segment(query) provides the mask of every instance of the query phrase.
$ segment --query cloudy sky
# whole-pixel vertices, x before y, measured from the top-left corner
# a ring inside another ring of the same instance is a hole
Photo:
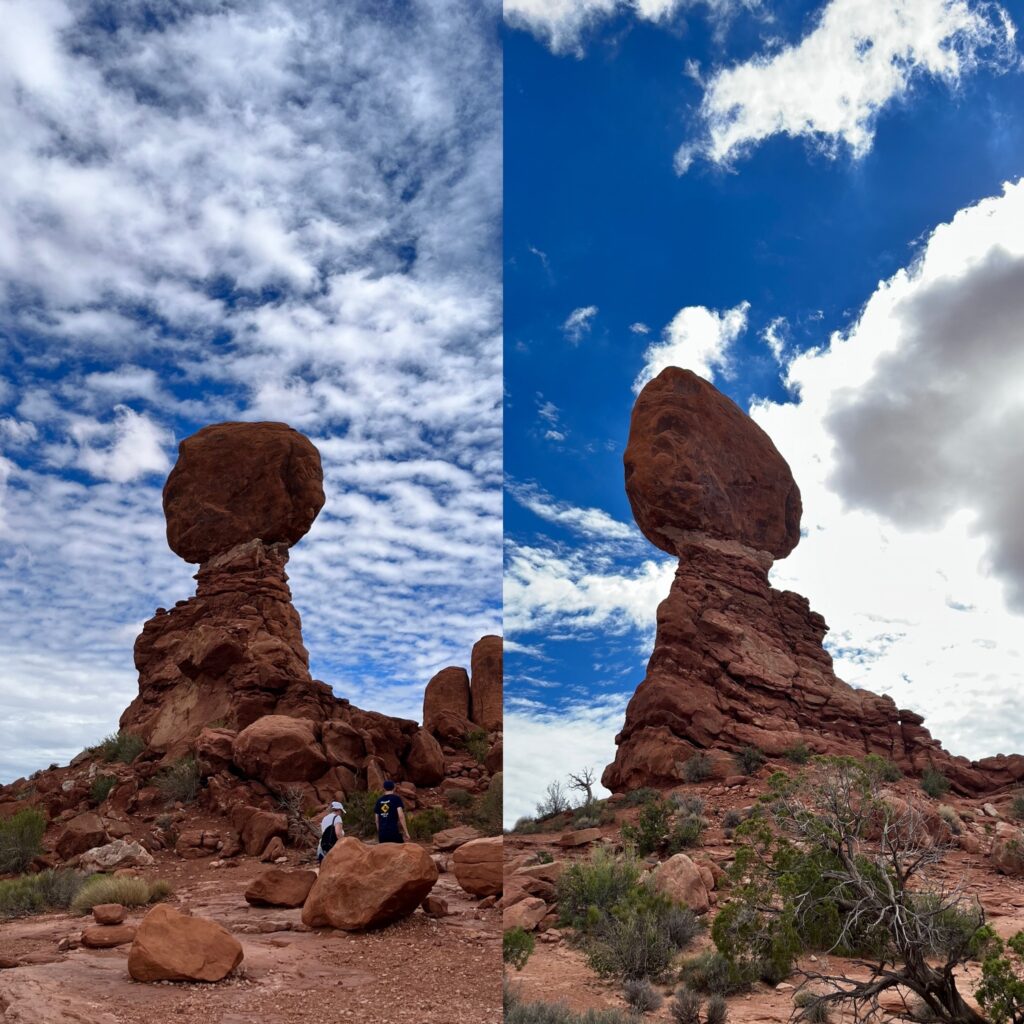
[[[289,572],[315,674],[360,705],[417,718],[425,681],[444,664],[467,664],[471,644],[501,624],[500,60],[497,4],[444,0],[403,3],[247,0],[4,0],[0,44],[0,568],[0,782],[69,756],[115,729],[118,715],[137,691],[131,646],[145,618],[193,592],[192,571],[166,548],[159,493],[180,439],[207,423],[237,418],[283,420],[307,433],[321,449],[328,505],[295,551]]]
[[[650,654],[656,605],[668,592],[674,564],[635,531],[622,487],[622,455],[634,393],[666,364],[686,366],[706,376],[754,416],[788,459],[804,495],[803,540],[772,572],[775,585],[804,593],[832,626],[828,641],[839,676],[918,710],[950,750],[970,757],[1024,749],[1024,280],[1024,86],[1016,28],[1024,23],[1024,4],[949,0],[763,0],[507,0],[505,139],[506,513],[506,818],[530,813],[548,781],[589,764],[600,772],[614,755],[613,737]]]

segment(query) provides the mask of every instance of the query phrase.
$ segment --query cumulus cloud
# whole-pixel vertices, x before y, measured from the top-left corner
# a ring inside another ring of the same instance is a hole
[[[644,352],[644,366],[634,382],[633,389],[637,394],[646,383],[668,366],[678,366],[690,370],[712,382],[718,374],[728,378],[732,373],[732,345],[747,327],[749,302],[742,302],[731,309],[719,311],[702,306],[692,306],[681,309],[662,332],[662,340],[651,344]]]
[[[119,680],[109,706],[123,707],[132,695],[131,640],[151,611],[192,593],[191,570],[166,549],[159,491],[177,440],[213,420],[284,419],[310,435],[322,452],[328,503],[310,534],[293,552],[290,575],[315,673],[356,702],[415,718],[426,679],[444,664],[465,663],[475,638],[501,629],[500,98],[494,4],[418,0],[397,13],[372,2],[139,3],[11,0],[0,46],[0,328],[9,341],[0,392],[0,442],[7,471],[0,553],[0,627],[11,659],[44,650],[56,677],[87,661],[95,667],[80,684]],[[96,739],[94,718],[62,720],[53,744],[72,751]],[[27,713],[12,677],[0,683],[0,718],[7,727]],[[8,758],[31,769],[36,753],[26,747]]]
[[[831,156],[845,147],[856,159],[871,149],[878,117],[885,108],[907,96],[916,80],[927,77],[940,80],[953,88],[983,63],[1004,69],[1018,62],[1014,47],[1015,29],[1006,11],[996,4],[977,0],[881,0],[866,5],[860,0],[831,0],[819,14],[813,27],[800,41],[714,73],[708,81],[700,110],[705,135],[686,142],[676,154],[676,172],[685,174],[698,154],[715,163],[729,165],[770,136],[781,134],[804,138]]]
[[[573,310],[562,326],[563,331],[568,339],[574,344],[578,344],[585,335],[589,334],[593,321],[598,312],[598,307],[591,305]]]
[[[840,675],[856,684],[892,694],[899,704],[925,712],[935,733],[958,752],[977,756],[1021,748],[1016,696],[1024,682],[1024,652],[1019,643],[1024,605],[1024,488],[1019,439],[1024,433],[1024,359],[1019,330],[1024,310],[1024,183],[1017,181],[932,231],[914,264],[879,285],[850,329],[835,333],[826,347],[798,355],[788,363],[787,382],[800,401],[756,404],[751,412],[789,461],[804,494],[804,537],[796,551],[773,571],[777,584],[805,593],[835,628],[829,638]]]
[[[633,526],[619,521],[602,510],[595,508],[580,508],[556,499],[535,484],[511,482],[506,482],[506,490],[517,502],[543,520],[561,525],[581,534],[598,540],[611,541],[645,541]]]

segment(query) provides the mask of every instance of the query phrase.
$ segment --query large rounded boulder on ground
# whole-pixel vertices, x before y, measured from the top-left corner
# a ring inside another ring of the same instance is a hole
[[[498,894],[502,891],[503,879],[503,844],[502,837],[498,836],[472,840],[456,848],[452,856],[452,867],[459,885],[467,892],[475,896],[485,897]]]
[[[233,758],[233,744],[236,734],[231,730],[220,728],[204,728],[197,737],[194,748],[197,767],[204,778],[229,768]]]
[[[56,852],[60,858],[65,860],[99,846],[107,841],[108,836],[102,820],[98,815],[92,812],[85,812],[72,818],[58,837],[55,846]]]
[[[387,924],[412,914],[430,892],[438,878],[438,869],[424,849],[414,844],[385,844],[370,846],[350,836],[337,842],[323,861],[319,875],[306,900],[302,913],[302,923],[314,928],[328,926],[350,931],[357,931]]]
[[[470,729],[470,679],[465,669],[458,667],[446,667],[433,676],[425,688],[423,706],[423,727],[433,733],[458,738]]]
[[[652,873],[654,888],[671,899],[688,907],[697,914],[704,914],[710,909],[711,903],[706,884],[698,867],[686,854],[679,853],[671,857],[657,866]]]
[[[996,825],[996,830],[990,853],[990,861],[997,872],[1010,876],[1024,876],[1024,832],[1008,823],[1000,821]]]
[[[414,736],[405,760],[408,778],[418,786],[435,786],[445,778],[445,762],[443,750],[437,740],[425,729],[420,729]]]
[[[798,544],[801,513],[801,496],[789,467],[767,434],[729,398],[691,371],[669,366],[644,386],[634,406],[624,458],[626,490],[637,525],[652,543],[671,554],[678,554],[680,534],[693,531],[771,553],[776,558],[785,557]]]
[[[471,658],[471,720],[479,727],[489,732],[501,730],[503,722],[503,643],[501,635],[486,635],[473,646]]]
[[[233,743],[233,761],[247,775],[262,781],[271,780],[277,783],[304,782],[319,778],[327,771],[328,764],[325,754],[317,739],[314,725],[310,720],[282,715],[266,715],[258,719],[238,734]]]
[[[148,912],[138,928],[128,958],[129,975],[136,981],[220,981],[241,963],[244,955],[242,946],[230,932],[212,920],[184,915],[166,905],[158,905]]]
[[[277,836],[283,839],[288,836],[288,819],[284,813],[263,810],[248,805],[244,805],[231,809],[230,818],[233,828],[238,832],[240,844],[248,856],[260,856],[273,837]]]
[[[273,868],[256,877],[246,889],[244,896],[248,903],[255,906],[299,907],[303,905],[317,878],[316,872],[309,870],[290,870]]]
[[[120,868],[149,866],[155,863],[153,856],[138,842],[129,842],[122,839],[117,839],[108,844],[88,850],[80,857],[79,866],[84,871],[107,872]]]
[[[434,834],[432,841],[432,847],[435,852],[449,852],[464,844],[482,837],[480,832],[472,826],[461,825],[442,830]]]
[[[239,544],[252,540],[293,545],[308,531],[324,503],[322,467],[318,451],[306,437],[283,423],[267,422],[242,423],[230,422],[208,426],[180,442],[178,459],[164,486],[163,500],[170,549],[188,562],[201,563]]]

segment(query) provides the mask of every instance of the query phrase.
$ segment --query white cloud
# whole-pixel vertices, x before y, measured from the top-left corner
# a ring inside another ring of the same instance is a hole
[[[781,365],[785,362],[786,351],[788,344],[786,336],[787,324],[785,317],[777,317],[772,319],[763,331],[761,336],[768,348],[774,360]]]
[[[123,483],[130,482],[147,473],[167,474],[172,464],[167,452],[175,447],[173,433],[154,423],[147,417],[125,406],[117,406],[117,418],[111,429],[112,437],[109,445],[102,447],[85,444],[77,460],[78,465],[96,478]]]
[[[698,153],[715,163],[729,165],[763,140],[778,134],[806,138],[823,151],[834,156],[844,145],[856,159],[870,151],[880,111],[906,96],[917,78],[939,78],[953,89],[982,63],[1006,68],[1016,61],[1013,46],[1015,29],[1004,9],[993,3],[961,0],[831,0],[820,13],[813,28],[798,42],[715,73],[709,80],[700,110],[707,134],[682,146],[676,156],[676,172],[685,173]]]
[[[592,305],[590,306],[577,308],[568,316],[562,327],[567,338],[574,344],[578,344],[585,335],[589,334],[593,320],[598,312],[598,307]]]
[[[717,374],[727,377],[732,373],[731,347],[747,326],[749,302],[742,302],[737,306],[721,312],[702,306],[692,306],[681,309],[663,331],[661,341],[651,344],[644,352],[644,366],[634,382],[633,390],[638,393],[646,383],[668,366],[677,366],[690,370],[712,382]]]
[[[647,324],[638,321],[630,325],[630,331],[635,334],[642,335],[648,335],[652,329]]]
[[[595,539],[607,541],[639,541],[643,538],[632,525],[620,522],[601,509],[593,508],[581,508],[557,500],[536,485],[506,482],[506,490],[518,503],[542,519],[565,526],[572,530]]]
[[[788,364],[787,382],[801,399],[796,403],[755,405],[751,412],[790,463],[803,494],[805,535],[795,552],[773,569],[775,584],[804,593],[831,624],[838,674],[854,684],[892,694],[898,704],[924,713],[933,732],[956,752],[974,756],[1024,749],[1017,695],[1024,684],[1024,519],[1024,479],[1019,440],[1024,434],[1024,359],[1019,326],[1024,318],[1024,183],[1018,182],[935,228],[914,265],[880,284],[849,331],[833,334],[828,347],[799,355]]]

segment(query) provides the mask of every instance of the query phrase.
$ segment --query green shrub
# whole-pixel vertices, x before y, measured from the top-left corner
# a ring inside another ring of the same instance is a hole
[[[523,1002],[513,991],[511,986],[503,986],[504,1024],[635,1024],[635,1016],[615,1009],[599,1010],[588,1010],[581,1013],[576,1013],[563,1005],[538,1002]]]
[[[659,1009],[663,1001],[661,995],[647,979],[628,979],[623,986],[623,997],[633,1011],[642,1014]]]
[[[446,810],[440,807],[431,807],[409,816],[407,822],[410,835],[413,839],[424,840],[432,838],[435,833],[450,826],[451,820]]]
[[[765,756],[761,750],[753,746],[744,746],[735,756],[735,763],[740,774],[747,775],[753,775],[762,767],[765,762]]]
[[[702,816],[705,809],[705,802],[703,798],[694,794],[676,793],[672,795],[672,801],[684,814]]]
[[[671,805],[666,801],[656,797],[647,801],[642,805],[636,826],[627,824],[622,827],[621,833],[624,840],[635,845],[641,856],[645,856],[657,850],[666,836],[671,815]]]
[[[673,828],[669,835],[667,846],[667,853],[674,854],[700,845],[704,826],[703,819],[695,815],[690,815],[678,822]]]
[[[682,779],[688,783],[698,783],[706,780],[712,776],[712,764],[708,754],[699,752],[692,756],[682,765]]]
[[[730,829],[735,828],[745,820],[742,812],[735,809],[730,809],[724,814],[722,822],[723,828]]]
[[[724,997],[718,994],[713,994],[708,1000],[706,1010],[706,1020],[707,1024],[725,1024],[728,1014],[727,1005]]]
[[[564,813],[570,809],[570,804],[564,788],[560,782],[556,780],[548,784],[544,798],[536,804],[537,818],[543,820]]]
[[[554,857],[549,851],[541,850],[536,852],[535,859],[536,863],[541,864],[549,864],[554,862]]]
[[[145,748],[145,742],[139,737],[133,734],[120,731],[107,737],[96,747],[92,749],[101,759],[108,762],[117,761],[130,765]]]
[[[698,994],[685,986],[681,986],[676,992],[670,1007],[671,1019],[678,1024],[700,1024],[700,1013],[702,1001]]]
[[[473,796],[469,791],[462,789],[453,789],[447,793],[446,798],[447,802],[454,807],[464,809],[472,805],[473,801]]]
[[[720,952],[707,951],[685,962],[680,971],[680,978],[685,984],[698,991],[726,996],[748,990],[756,978],[725,957]]]
[[[481,798],[472,818],[474,824],[489,836],[501,835],[502,827],[503,801],[503,773],[499,772],[492,776],[488,789]]]
[[[85,882],[71,901],[70,908],[73,913],[88,914],[95,905],[107,903],[119,903],[126,907],[137,907],[160,901],[170,894],[171,888],[167,881],[159,880],[151,883],[142,878],[127,876],[94,875]]]
[[[46,870],[34,875],[28,875],[0,882],[0,919],[17,917],[54,910],[63,910],[67,908],[88,877],[85,873],[67,869]]]
[[[947,824],[954,835],[958,835],[962,834],[963,828],[963,823],[957,812],[952,806],[943,804],[938,809],[939,817]]]
[[[104,801],[116,785],[118,780],[115,776],[96,775],[90,787],[90,800],[93,805],[99,805]]]
[[[479,764],[483,764],[486,759],[489,748],[487,732],[481,729],[474,729],[466,734],[463,741],[465,749],[470,753]]]
[[[534,936],[520,927],[516,927],[503,932],[503,961],[521,971],[527,962],[535,947]]]
[[[561,875],[557,884],[558,906],[561,923],[578,928],[585,928],[591,908],[608,909],[623,900],[629,892],[637,886],[641,868],[635,859],[627,857],[617,858],[602,849],[596,849],[588,861],[580,861],[569,866]]]
[[[374,811],[374,806],[382,793],[378,791],[354,791],[347,796],[345,803],[344,827],[346,834],[361,838],[367,838],[376,837],[377,832]]]
[[[201,776],[194,756],[186,755],[160,771],[154,776],[153,783],[170,803],[178,802],[191,803],[197,798]]]
[[[1024,794],[1018,793],[1013,798],[1010,810],[1010,816],[1017,820],[1024,820]]]
[[[535,834],[539,833],[543,831],[543,827],[535,818],[528,816],[524,816],[517,819],[511,830],[512,833],[524,835]]]
[[[796,1018],[808,1024],[827,1024],[830,1019],[830,1010],[828,1002],[822,999],[820,995],[810,990],[805,990],[797,993],[793,1000],[794,1006],[802,1011]]]
[[[7,819],[0,819],[0,873],[18,873],[24,871],[41,852],[41,842],[46,826],[46,817],[44,813],[32,808],[25,808]]]
[[[890,782],[898,782],[903,776],[902,771],[894,762],[877,754],[868,754],[862,761],[863,770],[871,777],[879,781]]]
[[[921,781],[921,789],[931,798],[936,799],[945,795],[950,791],[950,784],[947,778],[943,774],[932,768],[929,768],[924,771]]]
[[[584,951],[591,966],[598,974],[626,979],[652,978],[657,979],[663,977],[677,952],[677,948],[662,917],[654,910],[629,908],[604,917],[584,947]]]
[[[625,795],[624,800],[626,806],[631,807],[639,806],[646,803],[660,799],[660,794],[656,789],[649,787],[642,787]]]
[[[802,741],[786,749],[783,753],[787,760],[793,763],[802,765],[808,763],[812,756],[812,750]]]
[[[987,950],[982,969],[982,980],[975,993],[979,1004],[995,1024],[1020,1021],[1024,1016],[1024,932],[1017,931],[1005,944],[993,935],[988,935]]]

